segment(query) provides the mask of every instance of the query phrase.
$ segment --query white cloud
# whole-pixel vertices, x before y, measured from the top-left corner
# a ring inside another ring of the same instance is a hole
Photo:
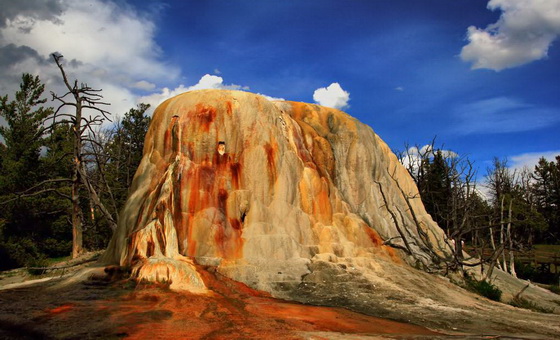
[[[269,96],[264,94],[258,93],[258,95],[260,95],[266,98],[267,100],[272,101],[285,101],[285,99],[284,98],[276,97]]]
[[[485,68],[497,71],[514,67],[547,57],[548,49],[552,43],[560,34],[560,1],[556,0],[490,0],[487,7],[491,10],[501,9],[502,14],[499,20],[483,29],[470,26],[467,32],[467,38],[470,42],[461,50],[461,58],[467,62],[471,62],[473,69]]]
[[[49,90],[59,93],[65,93],[59,72],[49,55],[53,52],[58,52],[64,55],[63,63],[70,79],[88,83],[90,87],[103,89],[104,100],[112,103],[108,110],[121,115],[135,105],[135,90],[153,90],[155,86],[154,82],[167,82],[175,80],[180,73],[179,68],[160,61],[160,49],[155,40],[155,23],[146,15],[138,12],[124,3],[100,0],[82,1],[58,0],[51,3],[58,5],[42,9],[38,14],[39,6],[22,7],[16,2],[3,3],[3,10],[8,8],[4,21],[4,25],[0,25],[0,48],[3,54],[10,52],[10,58],[0,58],[0,76],[4,80],[0,85],[0,93],[14,93],[18,87],[23,71],[39,75]],[[28,9],[38,7],[33,12]]]
[[[541,157],[543,157],[549,161],[555,161],[556,156],[560,155],[560,150],[555,150],[551,151],[535,152],[521,154],[512,156],[508,158],[510,161],[510,168],[515,169],[523,169],[524,167],[528,167],[530,171],[534,170],[534,167],[538,162]]]
[[[400,92],[404,91],[404,87],[400,86],[399,86],[395,88],[396,91],[400,91]]]
[[[245,90],[249,90],[249,87],[235,84],[224,84],[223,78],[216,75],[204,74],[197,83],[191,86],[186,86],[182,84],[172,90],[166,87],[159,92],[137,98],[137,102],[147,103],[151,105],[152,110],[156,108],[160,104],[167,99],[188,91],[206,89]],[[270,100],[285,100],[282,98],[277,98],[268,96],[263,94],[258,94]]]
[[[331,84],[325,88],[320,88],[314,91],[313,98],[317,103],[323,106],[339,109],[346,107],[350,98],[348,92],[342,89],[339,83],[336,82]]]
[[[143,80],[136,82],[131,86],[134,88],[147,91],[155,89],[156,85],[147,81]]]

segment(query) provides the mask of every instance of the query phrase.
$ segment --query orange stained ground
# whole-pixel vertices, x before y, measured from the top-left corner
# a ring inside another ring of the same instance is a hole
[[[303,339],[301,332],[336,332],[350,334],[434,335],[438,334],[423,327],[364,315],[341,308],[311,306],[274,299],[262,292],[256,291],[240,283],[228,279],[216,273],[210,268],[196,267],[211,293],[204,295],[174,292],[157,285],[138,287],[133,291],[114,299],[95,301],[96,315],[106,315],[108,325],[114,325],[113,332],[129,339],[254,339]],[[67,313],[78,313],[80,309],[69,309]]]

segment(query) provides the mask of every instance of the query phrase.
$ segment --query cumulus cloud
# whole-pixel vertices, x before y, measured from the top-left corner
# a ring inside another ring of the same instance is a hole
[[[457,120],[457,129],[453,132],[462,134],[485,133],[504,133],[534,130],[547,127],[560,122],[560,113],[558,109],[541,107],[518,100],[514,98],[504,97],[497,97],[478,101],[462,105],[456,108],[453,113]]]
[[[243,86],[235,84],[224,84],[223,78],[215,75],[204,74],[197,83],[191,86],[180,85],[174,89],[164,88],[161,91],[137,98],[137,101],[150,104],[153,110],[154,109],[165,100],[185,92],[194,90],[211,89],[241,90],[245,91],[251,89],[247,86]],[[258,93],[269,100],[285,100],[282,98],[277,98]]]
[[[0,76],[3,80],[0,84],[0,93],[14,93],[24,72],[39,75],[49,89],[61,94],[63,90],[59,72],[49,55],[55,51],[65,55],[64,64],[71,81],[76,78],[95,88],[101,88],[106,101],[111,103],[109,110],[116,113],[123,113],[135,105],[135,90],[149,91],[155,88],[155,83],[173,81],[181,74],[179,68],[161,61],[160,49],[155,40],[155,24],[146,14],[140,13],[124,3],[99,0],[92,0],[87,2],[64,0],[49,0],[43,1],[21,0],[19,1],[3,1],[0,17]]]
[[[339,109],[341,109],[348,106],[349,97],[349,93],[341,88],[339,83],[336,82],[331,84],[325,88],[320,88],[314,91],[313,97],[314,101],[323,106]]]
[[[497,71],[522,65],[546,57],[549,48],[552,43],[560,34],[560,1],[556,0],[490,0],[487,7],[491,10],[501,10],[502,14],[499,20],[483,29],[472,26],[468,27],[467,36],[469,43],[461,50],[461,57],[464,61],[472,63],[472,69],[486,68]]]

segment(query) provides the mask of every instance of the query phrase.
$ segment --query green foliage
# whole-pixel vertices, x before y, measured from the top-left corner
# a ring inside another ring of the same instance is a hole
[[[553,313],[554,309],[553,308],[549,308],[543,307],[539,305],[534,302],[529,300],[522,297],[515,297],[508,303],[512,306],[520,308],[528,309],[536,312],[545,313]]]
[[[145,115],[150,106],[149,104],[139,104],[137,108],[130,109],[125,115],[122,121],[116,126],[111,139],[107,144],[106,149],[108,160],[106,170],[106,177],[115,199],[117,208],[119,211],[126,199],[135,173],[139,165],[143,155],[144,140],[151,120],[151,118]]]
[[[440,227],[444,228],[448,227],[451,214],[451,207],[449,203],[449,199],[452,195],[452,189],[451,178],[453,169],[446,161],[441,150],[438,150],[433,153],[433,157],[426,157],[422,160],[422,164],[418,170],[418,186],[422,201],[426,209],[430,214],[434,220]]]
[[[52,109],[38,107],[46,102],[46,99],[41,99],[44,89],[38,76],[33,77],[29,74],[23,74],[20,90],[16,92],[15,100],[8,101],[8,96],[0,97],[0,116],[6,120],[7,126],[0,126],[0,135],[4,138],[5,146],[5,152],[2,158],[2,174],[0,178],[0,186],[3,192],[18,192],[30,188],[40,176],[37,166],[40,154],[40,150],[43,140],[44,129],[43,124],[46,117],[52,113]]]
[[[533,191],[538,211],[542,214],[548,223],[548,232],[554,237],[556,241],[560,240],[560,155],[557,155],[554,161],[547,161],[545,158],[541,158],[536,166],[532,175],[534,182]],[[543,240],[549,239],[545,237]]]
[[[478,294],[495,301],[500,301],[501,299],[502,292],[499,288],[492,284],[484,280],[479,281],[475,279],[468,275],[465,276],[465,281],[467,285],[467,289]]]
[[[51,191],[45,191],[44,194],[18,198],[15,194],[27,193],[29,189],[36,187],[43,181],[66,176],[65,167],[68,167],[69,159],[62,156],[67,151],[51,142],[64,130],[60,125],[49,137],[44,134],[49,131],[44,126],[45,118],[52,113],[52,109],[42,107],[46,100],[41,98],[44,88],[39,79],[24,73],[20,87],[13,101],[8,101],[8,96],[0,97],[0,114],[6,121],[7,125],[0,128],[0,132],[6,144],[0,146],[3,151],[0,160],[0,200],[3,204],[0,210],[0,219],[5,220],[0,235],[0,251],[3,255],[1,269],[6,269],[23,266],[42,257],[59,254],[66,249],[71,236],[71,229],[64,233],[59,230],[66,219],[67,210],[69,206],[67,200]],[[60,136],[59,142],[68,144],[68,138]],[[50,189],[49,185],[36,190]],[[63,228],[68,229],[67,223]]]
[[[14,237],[4,241],[0,241],[0,257],[3,259],[0,262],[0,270],[4,270],[26,266],[30,262],[41,257],[42,256],[36,246],[36,244],[32,239],[26,238],[14,238]]]
[[[537,276],[537,269],[532,265],[528,263],[523,263],[519,261],[515,260],[515,267],[517,275],[519,278],[527,280],[535,281],[535,277]]]
[[[45,258],[41,256],[42,257],[36,258],[34,258],[28,261],[27,266],[27,270],[29,274],[34,275],[40,275],[44,274],[46,270],[41,268],[45,268],[49,266],[49,261]]]
[[[548,288],[550,291],[556,294],[559,294],[560,296],[560,286],[558,285],[550,285]]]

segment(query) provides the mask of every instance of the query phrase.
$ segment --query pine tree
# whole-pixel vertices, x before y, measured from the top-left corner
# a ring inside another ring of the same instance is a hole
[[[44,87],[39,78],[26,73],[22,77],[22,81],[13,101],[8,102],[8,95],[0,98],[0,116],[6,120],[7,126],[0,126],[0,135],[3,137],[6,149],[2,159],[2,174],[0,182],[0,187],[3,194],[19,192],[26,189],[35,184],[40,176],[38,172],[38,166],[41,146],[43,142],[43,124],[46,117],[52,113],[52,108],[39,107],[47,101],[42,96]]]
[[[143,155],[144,141],[151,119],[146,113],[151,105],[142,103],[135,108],[130,109],[125,115],[121,122],[117,124],[112,134],[112,138],[109,142],[106,149],[109,159],[107,167],[107,175],[109,183],[115,197],[117,207],[120,209],[127,197],[129,187],[131,186],[134,175],[139,165]]]
[[[552,161],[547,161],[544,157],[540,159],[534,170],[533,175],[534,183],[533,188],[533,192],[538,211],[544,216],[548,223],[548,234],[543,236],[543,241],[556,242],[560,241],[560,155],[555,157],[556,162]]]
[[[44,142],[43,125],[45,118],[52,113],[52,109],[41,107],[47,100],[43,98],[44,86],[37,75],[23,74],[19,90],[15,93],[15,100],[9,101],[8,94],[0,98],[0,116],[5,119],[7,125],[0,127],[0,133],[5,143],[0,148],[2,152],[0,167],[0,200],[3,204],[0,210],[0,218],[3,222],[2,238],[0,242],[1,251],[5,253],[4,266],[9,267],[25,265],[27,261],[40,256],[41,251],[37,244],[48,227],[48,221],[43,214],[44,203],[40,197],[24,197],[16,199],[15,194],[21,193],[45,179],[48,175],[42,166],[41,149]]]

